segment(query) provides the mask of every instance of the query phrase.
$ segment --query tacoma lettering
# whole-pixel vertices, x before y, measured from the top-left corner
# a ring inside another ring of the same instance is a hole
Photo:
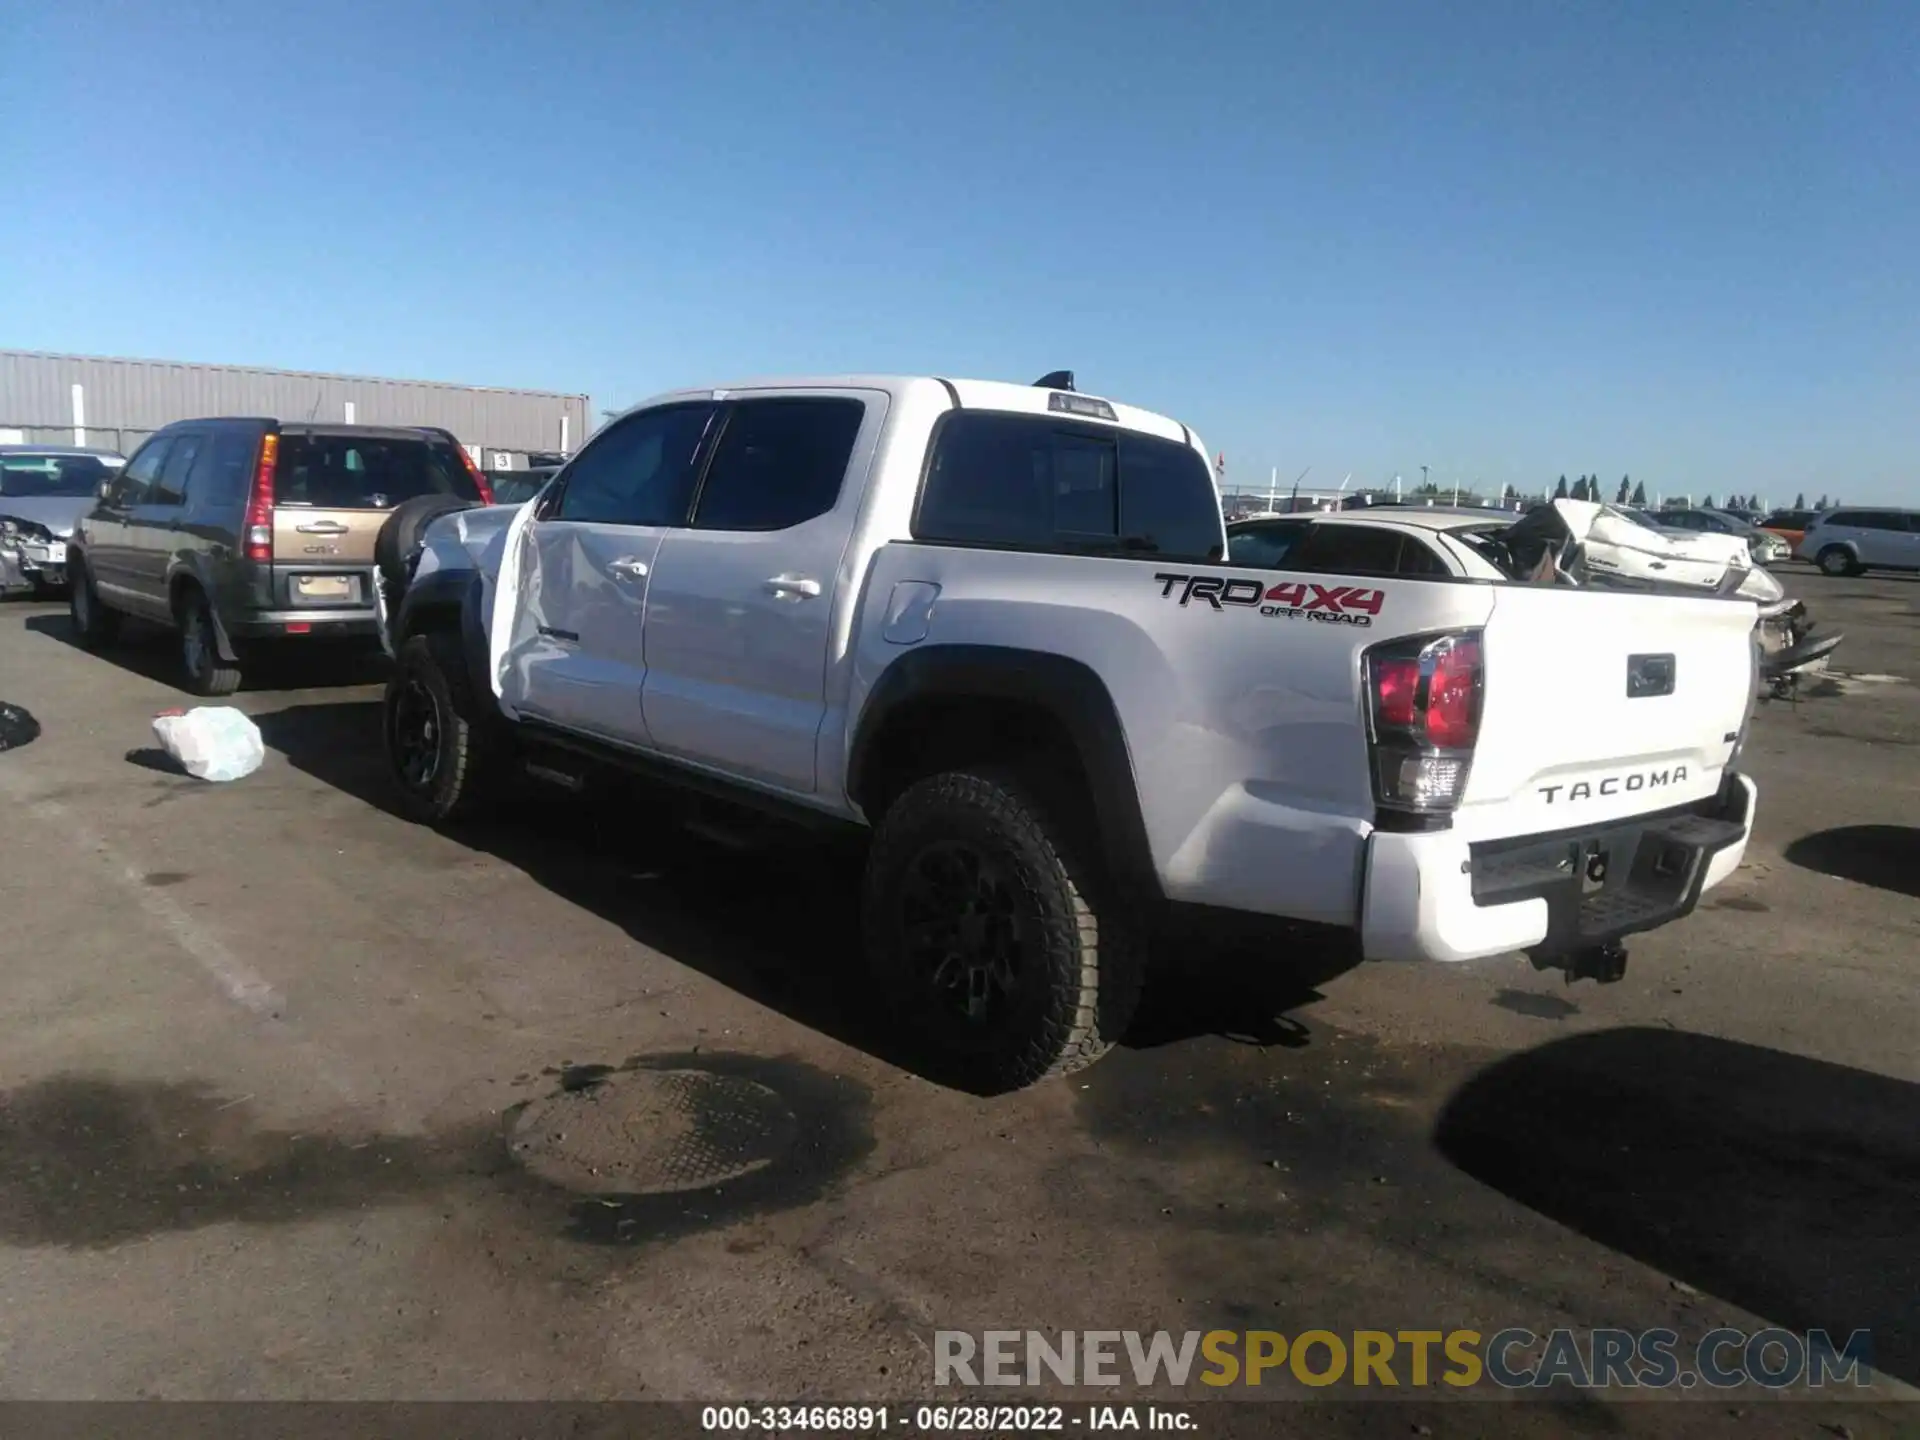
[[[1536,788],[1547,804],[1560,803],[1561,792],[1565,791],[1565,801],[1569,803],[1592,798],[1596,793],[1602,797],[1614,795],[1621,791],[1634,792],[1647,788],[1682,784],[1688,777],[1688,768],[1684,765],[1677,765],[1667,769],[1606,777],[1596,782],[1582,781],[1564,785],[1541,786]]]

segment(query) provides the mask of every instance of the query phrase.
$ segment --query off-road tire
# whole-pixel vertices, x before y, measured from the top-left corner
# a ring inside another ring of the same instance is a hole
[[[240,688],[243,676],[239,665],[223,658],[219,653],[217,635],[210,604],[204,592],[196,585],[186,585],[175,599],[174,608],[180,639],[185,688],[194,695],[211,698],[231,695]]]
[[[383,704],[383,743],[403,814],[420,823],[439,825],[470,819],[483,812],[498,790],[502,747],[494,725],[475,694],[459,637],[451,631],[438,630],[412,636],[400,648]],[[432,706],[434,765],[427,777],[410,774],[402,729],[411,723],[407,707],[424,701]]]
[[[1837,578],[1857,575],[1863,569],[1851,553],[1842,546],[1834,545],[1819,551],[1816,562],[1821,571],[1828,576]]]
[[[112,645],[119,637],[122,619],[120,612],[106,608],[100,600],[86,561],[74,557],[69,561],[68,582],[68,597],[70,621],[75,640],[84,650],[97,651]]]
[[[1072,799],[1043,800],[1045,788],[1017,770],[995,766],[939,773],[913,784],[886,809],[868,852],[862,918],[868,962],[878,988],[930,1074],[980,1094],[1004,1093],[1083,1068],[1099,1059],[1122,1036],[1139,1003],[1146,967],[1145,925],[1115,890],[1085,825],[1076,825]],[[1012,879],[1029,928],[1019,1002],[994,1026],[968,1019],[945,1008],[933,984],[910,961],[904,915],[909,874],[933,846],[958,843],[978,848]]]

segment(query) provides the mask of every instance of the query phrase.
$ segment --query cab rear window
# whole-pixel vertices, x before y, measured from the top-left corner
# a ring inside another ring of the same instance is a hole
[[[421,495],[449,495],[476,502],[482,499],[464,461],[450,443],[425,437],[376,437],[293,433],[281,437],[275,481],[275,501],[279,504],[335,509],[387,509]]]
[[[1218,498],[1206,463],[1194,448],[1131,430],[1074,423],[1060,417],[963,410],[944,417],[936,433],[912,533],[922,542],[1151,559],[1218,560],[1224,551]]]

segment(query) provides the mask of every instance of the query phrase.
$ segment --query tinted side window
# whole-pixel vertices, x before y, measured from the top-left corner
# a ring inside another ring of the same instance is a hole
[[[1445,567],[1427,546],[1417,539],[1385,528],[1331,524],[1316,525],[1287,568],[1339,574],[1416,576],[1448,574]]]
[[[1834,526],[1875,530],[1902,530],[1906,528],[1899,516],[1873,512],[1841,512],[1829,516],[1825,523]]]
[[[1228,558],[1232,564],[1261,568],[1281,568],[1297,547],[1309,528],[1305,522],[1281,522],[1270,524],[1261,524],[1231,531],[1228,538]]]
[[[243,498],[248,490],[260,441],[259,436],[243,428],[228,426],[215,432],[210,441],[200,447],[198,458],[187,478],[187,495],[196,508],[231,504]]]
[[[156,505],[180,505],[185,498],[187,478],[208,437],[202,432],[186,432],[176,437],[157,480],[148,490],[144,503]]]
[[[679,525],[685,521],[692,481],[691,463],[714,407],[697,404],[644,411],[622,420],[595,438],[563,473],[560,492],[547,518],[630,525]]]
[[[866,409],[863,402],[849,397],[746,400],[731,406],[696,502],[692,525],[702,529],[756,531],[784,530],[826,513],[836,503]]]
[[[136,453],[124,468],[114,489],[113,497],[117,503],[128,505],[145,503],[150,489],[159,478],[174,440],[173,435],[152,438]]]

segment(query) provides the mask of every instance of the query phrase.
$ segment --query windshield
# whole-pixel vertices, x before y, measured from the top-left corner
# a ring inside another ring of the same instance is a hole
[[[97,457],[88,455],[17,454],[0,455],[0,495],[24,498],[85,498],[96,494],[101,482],[114,474],[114,470]]]
[[[1625,508],[1611,505],[1602,505],[1602,512],[1611,518],[1619,519],[1660,534],[1660,528],[1643,515]]]
[[[275,503],[337,509],[387,509],[420,495],[443,494],[475,501],[482,499],[464,462],[450,443],[426,438],[292,433],[281,439],[275,486]]]

